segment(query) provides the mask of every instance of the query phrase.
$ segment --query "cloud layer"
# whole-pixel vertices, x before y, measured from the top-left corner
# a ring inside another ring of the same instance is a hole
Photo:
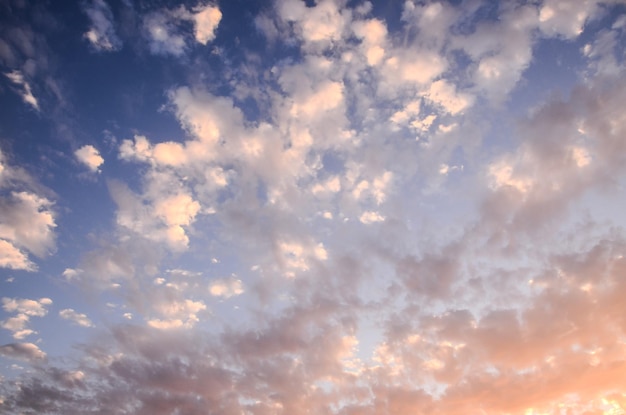
[[[626,143],[625,9],[619,2],[545,0],[538,2],[364,2],[283,0],[235,13],[229,5],[212,3],[164,8],[97,1],[82,5],[90,29],[74,34],[90,41],[89,65],[107,63],[107,88],[74,87],[100,93],[99,111],[77,109],[77,119],[97,118],[98,127],[83,125],[64,145],[67,151],[48,150],[38,160],[19,167],[27,152],[17,147],[15,158],[0,152],[0,263],[11,291],[2,298],[4,339],[0,409],[16,413],[103,414],[427,414],[622,414],[626,409],[626,235],[623,214]],[[42,86],[46,80],[14,70],[5,75],[24,103],[44,113],[26,81]],[[23,283],[31,275],[44,285]],[[119,54],[133,54],[121,67]]]

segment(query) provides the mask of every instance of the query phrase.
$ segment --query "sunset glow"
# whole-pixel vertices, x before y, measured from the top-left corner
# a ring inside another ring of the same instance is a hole
[[[382,1],[292,0],[191,2],[130,0],[40,1],[3,0],[0,11],[0,414],[264,415],[626,415],[626,3],[622,0],[431,0]]]

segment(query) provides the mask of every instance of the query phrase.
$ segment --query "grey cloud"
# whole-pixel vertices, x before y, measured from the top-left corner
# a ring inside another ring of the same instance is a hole
[[[33,363],[41,362],[46,360],[46,353],[40,350],[39,347],[32,343],[11,343],[0,346],[0,354],[4,356],[16,359],[22,360]]]

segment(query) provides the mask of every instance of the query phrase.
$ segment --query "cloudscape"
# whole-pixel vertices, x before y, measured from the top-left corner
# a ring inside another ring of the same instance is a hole
[[[1,0],[0,11],[0,414],[264,415],[531,415],[626,415],[626,3],[622,0],[368,0],[169,1],[123,0],[37,1]]]

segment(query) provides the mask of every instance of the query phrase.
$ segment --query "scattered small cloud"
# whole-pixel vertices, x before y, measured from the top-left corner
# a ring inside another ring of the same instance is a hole
[[[1,327],[13,332],[14,339],[22,339],[37,332],[27,327],[31,317],[44,317],[48,312],[46,306],[52,305],[52,300],[48,298],[42,298],[38,300],[24,299],[4,297],[2,300],[2,307],[5,312],[10,313],[16,313],[16,315],[1,322]]]
[[[59,316],[64,319],[70,321],[79,326],[84,327],[93,327],[93,324],[86,314],[79,313],[69,307],[68,309],[64,309],[59,312]]]
[[[100,172],[100,167],[104,162],[104,160],[97,149],[91,145],[85,145],[80,148],[74,153],[78,161],[80,162],[89,168],[92,173]]]
[[[243,284],[241,280],[234,277],[229,278],[221,279],[213,281],[209,285],[209,290],[210,294],[217,297],[228,298],[239,295],[243,294],[244,290]]]
[[[215,39],[215,33],[222,17],[222,14],[218,7],[211,5],[205,5],[207,6],[197,8],[193,10],[192,14],[195,25],[195,35],[196,41],[204,45]]]

